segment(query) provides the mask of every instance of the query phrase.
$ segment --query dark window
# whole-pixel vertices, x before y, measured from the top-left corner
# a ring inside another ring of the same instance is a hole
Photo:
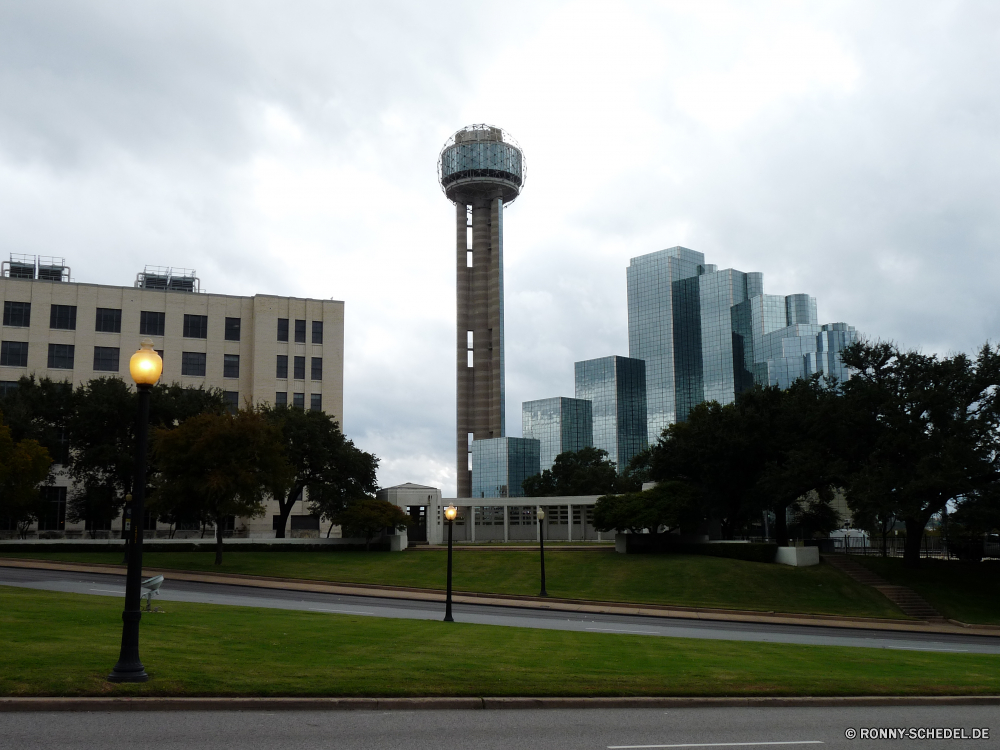
[[[17,389],[19,384],[18,381],[0,381],[0,398],[5,397]]]
[[[99,332],[121,333],[121,309],[97,308],[96,315],[95,330]]]
[[[295,343],[306,343],[306,321],[297,319],[295,322]]]
[[[4,308],[3,325],[7,326],[22,327],[28,327],[30,324],[30,313],[31,305],[27,302],[19,302],[5,301]]]
[[[276,377],[280,379],[288,379],[288,355],[277,355],[276,368]]]
[[[193,315],[185,314],[183,322],[183,336],[189,338],[198,338],[203,339],[207,338],[208,317],[201,315]]]
[[[157,514],[152,511],[144,511],[143,518],[143,531],[155,531],[157,526]]]
[[[232,341],[241,341],[241,318],[237,318],[225,317],[225,340]]]
[[[140,318],[140,335],[163,336],[165,327],[165,313],[161,312],[141,311]]]
[[[27,367],[28,349],[28,342],[3,341],[0,345],[0,366],[17,367]]]
[[[223,376],[226,378],[239,378],[240,363],[240,359],[239,355],[229,354],[224,354],[224,361]]]
[[[54,369],[74,369],[75,346],[63,344],[48,344],[48,367]]]
[[[107,518],[91,517],[89,514],[85,519],[85,531],[111,531],[111,519]]]
[[[294,374],[293,372],[294,379],[305,380],[305,362],[306,358],[303,356],[295,356],[294,359]]]
[[[96,371],[107,371],[116,372],[119,370],[120,350],[118,347],[106,347],[94,346],[94,360],[93,369]]]
[[[54,462],[58,464],[66,465],[69,461],[69,432],[67,427],[65,425],[57,427],[54,443],[48,446]]]
[[[322,394],[310,394],[310,411],[322,411]]]
[[[277,321],[277,340],[287,342],[289,339],[289,320],[286,318],[279,318]]]
[[[206,354],[197,352],[182,352],[182,376],[204,377],[206,374]]]
[[[57,305],[53,304],[50,308],[50,328],[54,329],[75,330],[76,326],[77,306]]]
[[[320,520],[318,516],[312,515],[291,515],[290,517],[292,530],[319,530],[320,526]]]
[[[43,531],[60,531],[65,530],[65,519],[67,487],[40,487],[42,501],[38,521],[38,530]]]
[[[323,344],[323,321],[312,321],[312,344]]]
[[[293,407],[295,408],[304,409],[304,393],[293,393]]]
[[[323,376],[322,357],[311,357],[311,380],[317,381],[322,380]]]
[[[225,404],[229,413],[234,415],[238,411],[239,405],[239,395],[238,391],[224,391],[223,394]]]
[[[275,405],[278,406],[287,406],[287,392],[276,392]]]

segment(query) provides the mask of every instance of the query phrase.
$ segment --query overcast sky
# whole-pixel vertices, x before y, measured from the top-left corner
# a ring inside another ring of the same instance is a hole
[[[447,136],[468,123],[490,122],[511,132],[527,154],[528,184],[505,215],[507,433],[519,436],[521,401],[573,393],[573,361],[628,353],[625,270],[631,257],[680,244],[705,253],[707,262],[762,273],[768,294],[808,293],[818,298],[820,322],[846,321],[864,333],[930,352],[970,351],[1000,330],[1000,88],[1000,2],[752,2],[572,3],[256,2],[56,2],[3,0],[0,6],[0,252],[66,256],[76,281],[129,285],[145,264],[194,267],[208,292],[336,298],[346,302],[345,433],[381,458],[380,483],[427,482],[454,496],[454,210],[436,184],[435,160]]]

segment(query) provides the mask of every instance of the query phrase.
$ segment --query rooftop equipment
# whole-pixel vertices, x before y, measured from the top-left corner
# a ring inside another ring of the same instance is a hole
[[[47,256],[36,256],[11,253],[9,261],[3,261],[0,267],[3,277],[17,279],[36,280],[65,283],[70,281],[70,269],[66,264],[65,259]]]
[[[194,269],[175,268],[158,266],[151,266],[147,265],[141,273],[136,275],[135,288],[169,291],[177,291],[193,293],[200,292],[200,281]]]

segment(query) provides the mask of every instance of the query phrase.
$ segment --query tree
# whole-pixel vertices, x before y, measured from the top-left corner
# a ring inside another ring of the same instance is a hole
[[[0,409],[15,441],[34,439],[47,450],[55,463],[65,465],[69,462],[70,442],[68,424],[74,408],[74,396],[71,383],[54,381],[48,378],[35,379],[34,375],[20,377],[16,388],[9,389],[0,399]]]
[[[840,515],[832,505],[830,493],[813,497],[802,501],[797,501],[792,505],[793,523],[796,531],[805,539],[809,539],[828,534],[842,526]]]
[[[68,504],[67,515],[73,521],[88,520],[92,527],[105,526],[120,514],[127,494],[132,491],[135,473],[135,425],[138,403],[135,389],[119,377],[102,377],[90,381],[76,389],[73,401],[73,410],[68,422],[72,449],[69,462],[69,472],[76,488]],[[153,387],[150,397],[150,428],[171,427],[201,412],[221,413],[226,409],[221,390],[185,389],[176,384],[162,385]],[[146,468],[150,496],[154,493],[153,469],[151,465]]]
[[[265,512],[264,502],[269,488],[289,484],[294,472],[285,455],[280,431],[256,409],[241,409],[235,414],[204,413],[189,418],[173,429],[158,428],[155,433],[154,453],[159,472],[159,487],[153,505],[159,513],[186,507],[215,523],[216,534],[216,565],[222,564],[223,530],[226,519],[233,516],[258,517]]]
[[[853,511],[864,513],[889,504],[905,524],[904,565],[919,566],[921,543],[925,527],[932,516],[944,510],[950,502],[957,502],[997,486],[1000,469],[1000,347],[984,345],[974,359],[964,354],[941,358],[900,349],[888,342],[858,342],[842,351],[842,360],[857,373],[843,385],[856,441],[865,450],[849,477],[847,500]]]
[[[360,450],[340,431],[338,423],[325,413],[281,406],[264,408],[266,419],[280,431],[285,454],[294,472],[288,485],[270,487],[271,494],[278,503],[280,516],[276,533],[276,538],[284,538],[288,517],[296,500],[307,490],[311,501],[310,510],[314,513],[331,519],[342,511],[348,503],[374,493],[377,488],[376,471],[380,460],[372,454]]]
[[[38,519],[40,500],[39,485],[48,478],[52,460],[48,451],[33,439],[14,440],[9,427],[2,424],[2,413],[0,413],[0,516],[16,526],[19,538],[26,539],[26,533],[31,523]]]
[[[539,474],[527,478],[522,484],[523,491],[527,497],[545,497],[599,495],[617,492],[623,489],[614,463],[610,461],[607,451],[590,446],[577,451],[567,451],[556,456],[552,467]]]
[[[370,549],[370,542],[375,535],[388,528],[393,528],[397,530],[405,530],[409,521],[409,517],[401,508],[390,502],[372,497],[365,497],[348,502],[336,517],[336,522],[348,531],[349,535],[359,534],[366,539],[366,551]]]
[[[696,496],[689,485],[675,481],[666,481],[658,484],[649,490],[604,496],[598,499],[594,512],[594,524],[596,529],[603,532],[610,531],[640,533],[646,530],[653,534],[667,533],[676,529],[696,527],[702,519],[701,512]]]

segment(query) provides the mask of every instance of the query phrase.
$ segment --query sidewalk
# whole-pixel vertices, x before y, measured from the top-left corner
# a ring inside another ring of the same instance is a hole
[[[716,621],[745,622],[906,632],[975,635],[1000,637],[1000,626],[970,625],[954,621],[930,622],[918,620],[898,620],[791,613],[765,612],[565,599],[467,592],[453,593],[453,602],[529,609]],[[344,595],[402,599],[444,603],[444,591],[370,584],[338,583],[234,574],[219,574],[144,567],[143,575],[161,574],[171,580]],[[0,567],[36,569],[125,576],[125,567],[105,564],[80,564],[6,558],[0,558]]]

